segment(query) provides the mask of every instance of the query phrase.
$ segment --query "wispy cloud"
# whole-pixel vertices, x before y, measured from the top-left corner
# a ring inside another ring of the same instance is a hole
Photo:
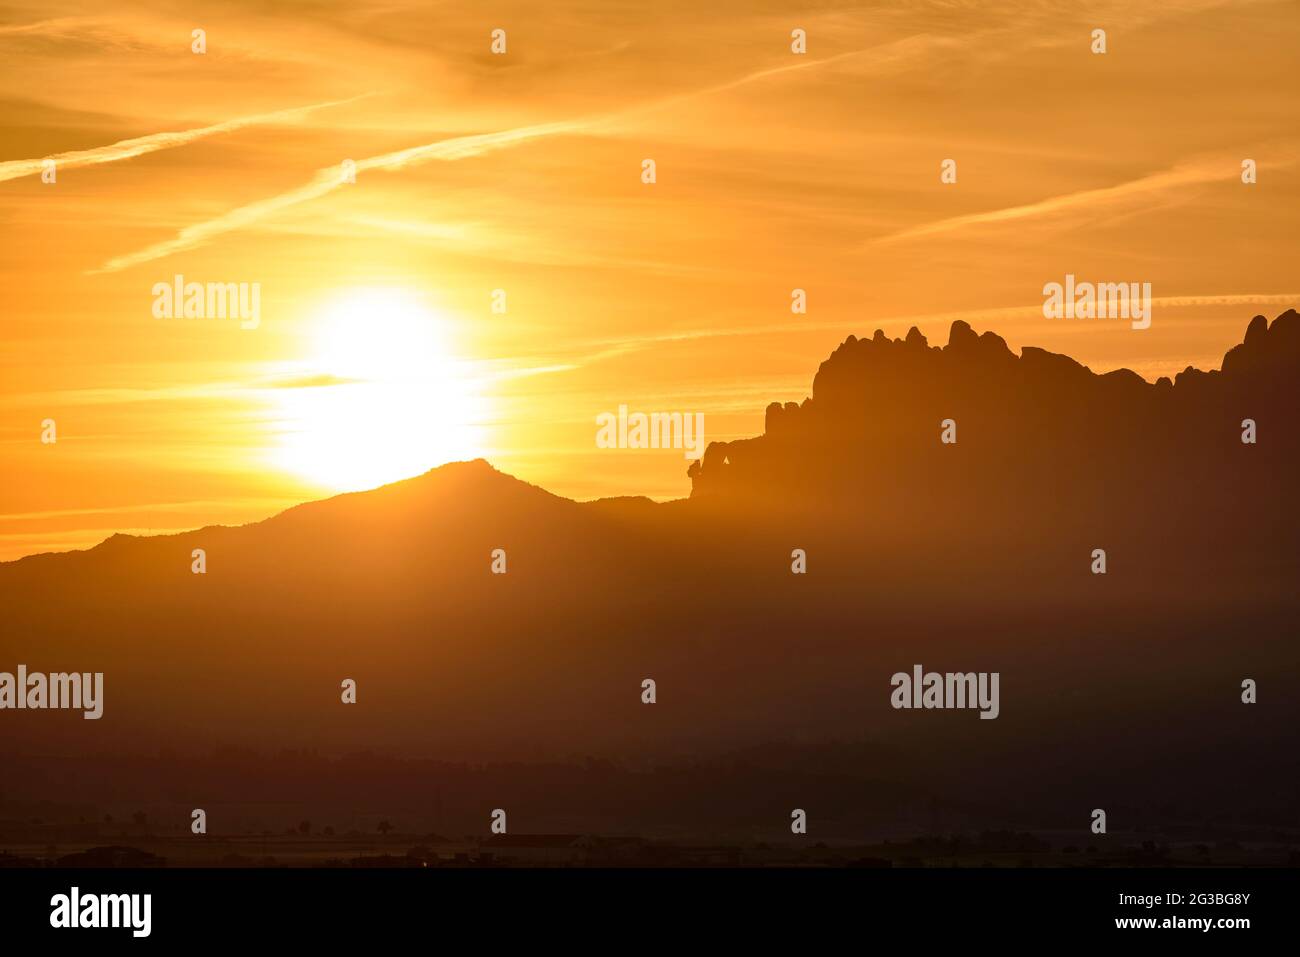
[[[46,161],[53,160],[58,169],[74,168],[120,161],[159,151],[178,147],[212,136],[236,131],[251,126],[293,122],[314,111],[351,102],[363,98],[359,96],[341,100],[330,101],[268,113],[248,116],[188,130],[156,133],[86,150],[69,151],[38,158],[0,162],[0,182],[40,173]]]
[[[95,18],[87,17],[60,17],[20,24],[12,24],[0,25],[0,36],[17,36],[26,35],[49,36],[64,35],[77,29],[100,22]]]
[[[1082,211],[1092,214],[1099,208],[1126,203],[1138,198],[1182,187],[1220,181],[1229,182],[1240,174],[1239,158],[1220,157],[1185,163],[1166,170],[1113,186],[1079,191],[1047,198],[1027,204],[947,218],[895,232],[866,243],[868,248],[946,234],[974,227],[999,224]],[[1283,165],[1294,165],[1293,159]]]
[[[775,76],[838,61],[867,51],[853,51],[827,58],[752,72],[728,82],[652,101],[615,114],[519,127],[490,133],[459,136],[355,161],[355,171],[396,170],[435,161],[455,161],[549,137],[612,130],[618,121],[638,113],[691,98],[712,95]],[[312,181],[298,188],[236,208],[218,217],[184,228],[173,238],[132,253],[110,259],[90,274],[115,272],[161,258],[202,244],[216,237],[251,225],[277,212],[324,196],[345,185],[340,166],[318,170]]]
[[[250,225],[281,210],[322,197],[346,184],[340,166],[319,170],[311,182],[292,190],[236,208],[218,217],[182,229],[174,238],[155,244],[137,252],[110,259],[92,273],[114,272],[170,255],[206,242],[218,236]],[[585,121],[561,121],[481,134],[455,137],[355,161],[357,173],[375,170],[396,170],[438,160],[454,161],[546,137],[582,131],[591,125]]]
[[[818,321],[810,318],[795,322],[690,329],[661,333],[636,334],[590,340],[575,347],[580,351],[586,350],[582,365],[665,344],[704,339],[762,336],[796,333],[801,334],[816,330],[848,332],[861,336],[870,334],[876,328],[892,330],[899,336],[910,326],[932,327],[962,320],[972,324],[1024,320],[1043,321],[1042,301],[1026,305],[919,314],[894,315],[860,319]],[[1300,292],[1287,293],[1238,293],[1152,297],[1152,305],[1173,308],[1209,308],[1223,306],[1273,306],[1300,307]]]

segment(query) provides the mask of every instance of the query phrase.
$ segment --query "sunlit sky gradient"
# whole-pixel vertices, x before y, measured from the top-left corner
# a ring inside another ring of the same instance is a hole
[[[767,402],[805,398],[818,364],[849,333],[903,335],[913,323],[940,345],[952,319],[1074,356],[1100,372],[1126,365],[1148,377],[1216,366],[1256,312],[1272,316],[1297,303],[1300,5],[1290,2],[783,3],[365,2],[346,3],[52,4],[1,5],[0,272],[6,293],[0,337],[0,558],[92,544],[116,531],[159,531],[258,519],[292,503],[480,454],[508,472],[576,499],[629,493],[674,498],[690,492],[682,452],[597,449],[595,415],[618,409],[705,412],[708,440],[757,434]],[[1071,272],[1082,280],[1151,282],[1157,303],[1152,328],[1041,318],[1042,286]],[[179,273],[188,280],[261,283],[261,325],[152,317],[152,286]],[[355,302],[402,302],[375,337],[331,330]],[[40,182],[40,160],[62,153],[56,185]],[[808,315],[790,314],[792,288],[808,290]],[[939,183],[942,159],[958,160],[958,184]],[[1107,30],[1109,53],[1090,54],[1090,31]],[[493,28],[507,30],[508,54],[488,52]],[[1240,162],[1258,161],[1258,185],[1240,183]],[[808,31],[807,55],[789,52],[794,27]],[[642,159],[657,160],[658,184],[640,183]],[[58,444],[39,442],[44,418],[57,421]],[[207,30],[207,54],[190,52],[192,29]],[[508,313],[492,314],[491,291],[506,289]],[[338,183],[345,158],[358,164],[356,184]]]

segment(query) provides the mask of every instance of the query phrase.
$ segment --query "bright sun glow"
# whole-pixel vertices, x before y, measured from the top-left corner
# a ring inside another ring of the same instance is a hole
[[[318,484],[342,491],[363,489],[416,475],[444,462],[479,456],[481,401],[447,348],[447,320],[404,291],[364,289],[343,294],[310,319],[313,330],[310,354],[297,369],[307,381],[278,391],[280,442],[275,452],[275,464]]]

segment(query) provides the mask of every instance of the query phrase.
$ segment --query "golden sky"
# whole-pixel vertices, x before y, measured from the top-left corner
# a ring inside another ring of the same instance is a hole
[[[630,493],[670,499],[690,492],[682,451],[597,449],[595,416],[618,410],[704,412],[709,441],[757,434],[767,402],[804,399],[818,364],[850,333],[903,335],[912,324],[941,345],[952,319],[1076,357],[1099,372],[1126,365],[1149,377],[1216,366],[1256,312],[1273,316],[1297,304],[1300,4],[1289,2],[903,2],[899,3],[453,2],[40,4],[23,0],[0,6],[0,275],[7,293],[0,337],[0,558],[89,545],[117,531],[146,532],[257,520],[295,502],[407,476],[449,460],[484,456],[505,471],[577,499]],[[1042,318],[1043,286],[1069,273],[1083,280],[1152,283],[1153,326]],[[154,286],[186,281],[260,283],[260,322],[154,317]],[[793,288],[807,290],[807,315],[790,313]],[[940,183],[940,163],[956,160],[957,183]],[[1256,160],[1258,183],[1242,184],[1241,162]],[[1107,53],[1091,53],[1093,29],[1106,30]],[[506,31],[506,53],[490,52],[492,30]],[[807,31],[807,53],[791,52],[794,29]],[[657,182],[642,183],[642,160],[655,160]],[[41,442],[44,420],[56,422],[57,443]],[[205,30],[206,53],[193,53],[193,30]],[[506,291],[505,314],[491,309],[496,289]]]

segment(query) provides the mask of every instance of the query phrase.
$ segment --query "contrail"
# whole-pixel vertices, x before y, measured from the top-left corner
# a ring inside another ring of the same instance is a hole
[[[178,147],[214,135],[230,132],[254,125],[271,124],[293,120],[313,111],[350,102],[362,98],[358,97],[326,102],[230,120],[204,127],[181,131],[156,133],[86,150],[70,151],[39,158],[0,162],[0,182],[40,173],[46,160],[53,160],[59,170],[119,161],[162,150]]]
[[[285,193],[238,207],[216,218],[184,228],[175,237],[133,253],[111,259],[90,274],[113,272],[159,258],[199,244],[219,235],[244,227],[282,209],[318,198],[345,185],[341,167],[321,169],[309,183]],[[538,138],[583,130],[594,124],[581,121],[565,121],[524,127],[492,133],[456,137],[356,161],[355,167],[358,172],[377,169],[392,170],[436,160],[452,161],[478,155]]]
[[[1010,222],[1079,209],[1094,209],[1099,206],[1177,187],[1220,181],[1230,181],[1239,171],[1236,158],[1219,158],[1179,166],[1113,186],[1080,191],[1048,198],[1029,204],[947,218],[896,232],[868,242],[867,247],[880,246],[947,233],[973,226]],[[1274,164],[1284,166],[1294,165],[1294,160],[1283,160]]]

